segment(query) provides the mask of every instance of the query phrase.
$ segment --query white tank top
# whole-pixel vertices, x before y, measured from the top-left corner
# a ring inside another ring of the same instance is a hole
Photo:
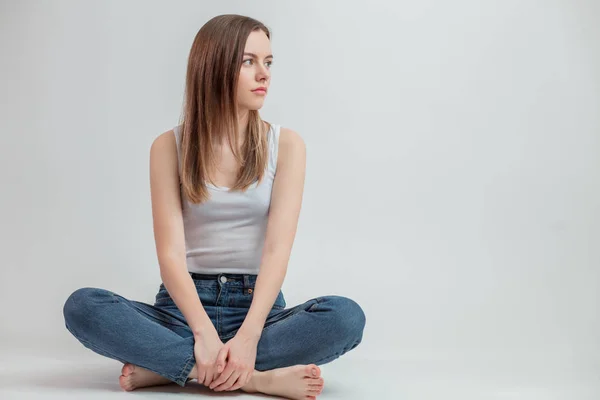
[[[268,134],[268,161],[264,176],[260,186],[256,180],[245,192],[231,191],[226,187],[219,187],[206,182],[211,198],[201,204],[193,204],[181,194],[186,253],[187,269],[191,272],[209,274],[227,273],[258,274],[264,243],[273,182],[276,170],[280,129],[280,125],[271,124]],[[180,149],[182,125],[173,128],[177,145],[178,159],[181,164]]]

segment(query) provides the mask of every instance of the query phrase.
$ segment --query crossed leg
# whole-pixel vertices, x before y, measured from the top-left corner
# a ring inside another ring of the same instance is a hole
[[[193,352],[193,337],[189,328],[180,314],[143,303],[129,300],[107,290],[94,288],[83,288],[74,292],[66,302],[63,310],[67,329],[84,345],[97,353],[124,362],[120,384],[126,390],[174,382],[183,387],[188,380],[197,378]],[[255,370],[251,382],[241,389],[250,392],[262,392],[295,399],[315,398],[323,389],[323,382],[318,365],[329,362],[357,346],[361,342],[365,319],[361,307],[350,299],[339,296],[323,296],[289,309],[279,311],[268,319],[258,345]]]

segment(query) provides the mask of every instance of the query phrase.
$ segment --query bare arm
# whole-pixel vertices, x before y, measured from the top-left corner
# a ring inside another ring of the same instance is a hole
[[[162,281],[175,303],[186,319],[196,338],[205,335],[208,330],[216,330],[201,303],[193,281],[187,270],[185,248],[185,243],[178,170],[177,152],[175,139],[172,131],[168,131],[155,138],[150,151],[150,178],[153,225],[156,248]]]
[[[274,179],[264,247],[258,276],[255,287],[253,301],[240,331],[255,337],[260,337],[266,319],[282,286],[295,236],[302,202],[305,176],[306,150],[304,140],[295,132],[289,129],[281,128],[276,178]]]

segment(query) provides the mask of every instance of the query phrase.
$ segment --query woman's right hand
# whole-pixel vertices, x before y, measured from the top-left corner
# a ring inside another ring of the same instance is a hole
[[[196,367],[198,375],[197,381],[202,384],[208,387],[214,379],[215,380],[224,369],[226,365],[220,367],[216,364],[217,356],[224,344],[220,339],[215,329],[203,335],[195,337],[194,352],[196,363]]]

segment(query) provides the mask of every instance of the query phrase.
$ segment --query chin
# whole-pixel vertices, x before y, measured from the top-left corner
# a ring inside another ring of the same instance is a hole
[[[245,103],[244,108],[255,111],[260,109],[263,107],[264,101],[259,101],[261,102],[257,102],[246,104]]]

